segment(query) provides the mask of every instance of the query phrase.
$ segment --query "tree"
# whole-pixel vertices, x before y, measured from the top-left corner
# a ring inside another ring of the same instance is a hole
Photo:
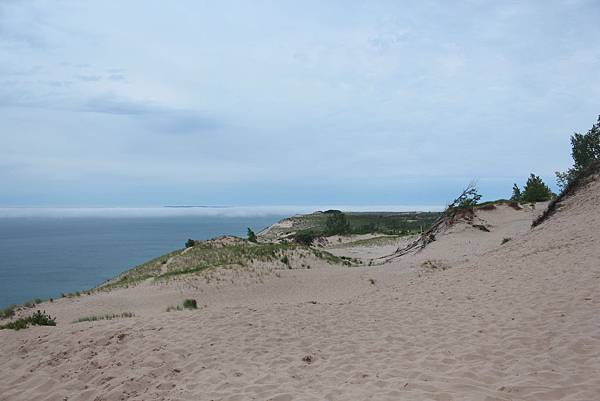
[[[449,204],[446,210],[451,211],[455,209],[472,209],[478,203],[482,196],[478,192],[476,185],[473,180],[462,192],[454,201]]]
[[[512,195],[510,199],[512,201],[518,202],[521,201],[522,197],[522,194],[520,189],[516,183],[514,184],[513,185],[513,191]]]
[[[532,173],[527,181],[525,186],[521,194],[521,201],[528,202],[534,202],[547,201],[551,199],[554,195],[548,186],[544,183],[540,177]]]
[[[249,242],[257,243],[257,237],[255,233],[249,228],[247,228],[247,238]]]
[[[591,129],[586,134],[574,133],[570,138],[572,149],[571,153],[574,165],[565,172],[556,172],[557,183],[561,190],[565,188],[567,184],[573,180],[576,175],[594,161],[600,159],[600,116],[598,116],[597,123],[593,125]]]
[[[186,249],[187,248],[192,247],[195,245],[195,241],[191,239],[188,239],[185,244]]]
[[[326,221],[325,232],[327,236],[339,234],[346,234],[350,232],[350,226],[346,218],[345,214],[340,212],[341,213],[337,213],[329,214]]]

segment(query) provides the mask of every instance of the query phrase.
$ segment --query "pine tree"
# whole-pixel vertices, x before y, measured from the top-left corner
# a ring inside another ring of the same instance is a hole
[[[247,238],[249,242],[257,243],[257,237],[255,233],[249,227],[247,230]]]
[[[599,116],[596,124],[585,134],[575,133],[570,137],[572,149],[571,153],[574,165],[565,172],[556,172],[557,182],[558,186],[562,189],[564,189],[568,183],[572,181],[576,175],[594,161],[600,159],[600,116]]]
[[[513,201],[517,202],[521,201],[522,197],[522,194],[520,189],[516,183],[514,183],[513,188],[513,192],[511,197],[510,200]]]
[[[528,202],[534,202],[547,201],[551,199],[554,195],[548,186],[544,183],[540,177],[532,173],[527,181],[527,182],[521,195],[521,201]]]

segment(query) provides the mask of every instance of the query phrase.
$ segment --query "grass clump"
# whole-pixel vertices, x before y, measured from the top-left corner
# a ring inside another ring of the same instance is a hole
[[[185,299],[182,304],[174,306],[171,306],[167,307],[166,311],[168,312],[177,311],[182,311],[185,309],[191,309],[193,310],[198,309],[197,301],[194,299]]]
[[[113,314],[98,315],[86,316],[79,318],[72,323],[89,322],[104,320],[110,320],[120,318],[130,318],[135,316],[134,313],[130,312],[125,312],[118,314],[113,313]]]
[[[14,305],[8,305],[10,306],[3,308],[5,309],[0,310],[0,319],[7,319],[13,316],[14,316],[16,307],[16,305],[12,304]]]
[[[55,318],[53,318],[45,312],[42,312],[38,310],[38,311],[31,315],[27,317],[21,318],[3,325],[0,325],[0,329],[6,329],[19,330],[27,328],[31,325],[46,326],[56,326]]]
[[[197,309],[197,301],[194,299],[185,299],[183,303],[183,308],[188,309]]]

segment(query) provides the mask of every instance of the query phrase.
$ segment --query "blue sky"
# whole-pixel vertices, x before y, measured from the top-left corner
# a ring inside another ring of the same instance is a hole
[[[509,197],[513,181],[521,184],[532,171],[554,184],[553,172],[570,166],[569,134],[589,129],[600,112],[600,2],[594,0],[536,1],[239,1],[30,1],[4,0],[0,2],[0,187],[0,206],[144,206],[174,204],[247,205],[333,204],[356,205],[442,205],[475,178],[485,198]]]

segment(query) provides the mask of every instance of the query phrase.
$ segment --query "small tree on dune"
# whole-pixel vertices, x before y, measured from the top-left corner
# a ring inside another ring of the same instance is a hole
[[[529,178],[520,196],[520,200],[524,202],[536,202],[547,201],[553,198],[554,195],[548,186],[544,183],[540,177],[532,173]],[[514,186],[513,189],[514,192]]]
[[[600,159],[600,116],[598,117],[597,123],[593,125],[591,129],[586,134],[574,133],[570,138],[572,149],[571,153],[573,160],[573,166],[565,172],[556,172],[557,183],[561,190],[565,188],[568,183],[572,181],[577,174],[584,169],[594,161]]]
[[[247,230],[247,238],[249,242],[257,243],[257,237],[255,233],[249,227]]]
[[[521,201],[522,197],[522,194],[520,189],[516,183],[513,186],[513,191],[512,195],[510,199],[512,201],[518,202]]]

